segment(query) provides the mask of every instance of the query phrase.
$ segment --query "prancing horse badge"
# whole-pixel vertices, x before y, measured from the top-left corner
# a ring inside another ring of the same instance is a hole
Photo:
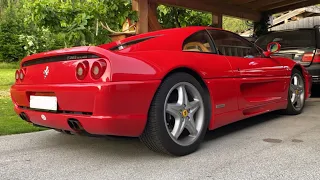
[[[46,68],[43,72],[44,77],[45,79],[48,75],[49,73],[49,67],[47,65]]]

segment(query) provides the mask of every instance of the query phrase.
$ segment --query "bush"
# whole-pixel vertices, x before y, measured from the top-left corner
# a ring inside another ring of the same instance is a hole
[[[69,0],[65,1],[57,0],[0,0],[0,62],[16,62],[28,55],[41,52],[68,47],[90,45],[96,45],[110,42],[109,32],[100,26],[100,22],[107,23],[110,27],[116,31],[120,30],[124,21],[129,17],[133,22],[138,19],[136,12],[132,11],[131,0]],[[158,9],[158,18],[160,23],[164,28],[183,27],[193,25],[201,25],[206,26],[212,23],[211,13],[205,13],[181,8],[169,7],[161,5]],[[236,20],[225,16],[223,28],[236,32],[242,31],[248,28],[244,20]]]
[[[24,49],[24,44],[25,43],[20,40],[20,35],[24,30],[24,25],[22,20],[23,18],[18,16],[21,15],[17,13],[15,8],[11,7],[8,7],[5,11],[1,18],[0,25],[0,59],[4,62],[13,62],[18,61],[26,55],[26,51]]]
[[[0,62],[16,62],[28,55],[41,52],[68,47],[91,45],[96,45],[110,42],[109,32],[100,27],[100,21],[109,24],[112,29],[119,30],[124,20],[128,17],[132,20],[137,20],[137,14],[131,10],[131,5],[130,0],[92,0],[88,1],[78,0],[69,1],[51,0],[8,0],[9,3],[5,3],[6,8],[0,7]]]

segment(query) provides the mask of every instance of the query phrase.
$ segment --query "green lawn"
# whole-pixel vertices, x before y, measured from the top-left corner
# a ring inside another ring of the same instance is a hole
[[[14,83],[15,79],[15,70],[13,69],[0,69],[0,98],[10,97],[9,96],[9,92],[10,86]]]
[[[18,69],[19,67],[19,63],[10,63],[0,62],[0,69]]]
[[[14,82],[15,69],[1,69],[0,67],[0,135],[5,135],[23,133],[32,132],[36,131],[45,130],[42,128],[34,127],[34,126],[28,123],[23,121],[14,111],[13,109],[13,105],[11,100],[9,91],[10,87]]]

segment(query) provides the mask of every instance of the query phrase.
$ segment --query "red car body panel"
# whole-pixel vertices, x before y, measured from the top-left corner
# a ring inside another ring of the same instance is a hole
[[[11,90],[12,98],[15,103],[15,110],[19,115],[22,111],[27,114],[32,123],[43,126],[58,129],[68,130],[72,131],[67,122],[67,119],[72,118],[79,120],[84,129],[89,133],[93,134],[110,135],[139,136],[142,132],[146,122],[148,109],[151,101],[160,81],[136,82],[117,82],[101,83],[54,85],[36,85],[32,86],[26,85],[14,85]],[[41,112],[28,109],[29,105],[29,92],[54,92],[59,104],[59,111],[56,113]],[[46,115],[46,120],[41,119],[41,115]]]
[[[189,28],[165,30],[135,36],[118,42],[114,42],[100,46],[80,47],[59,50],[41,53],[29,56],[23,59],[21,63],[21,68],[26,75],[22,81],[18,80],[11,88],[11,95],[17,114],[24,113],[28,116],[30,121],[35,124],[51,128],[73,131],[66,121],[71,118],[77,119],[85,130],[91,134],[129,136],[139,136],[143,131],[147,120],[149,107],[156,92],[163,79],[172,72],[180,70],[192,72],[200,77],[210,94],[212,114],[209,129],[211,130],[239,120],[278,109],[285,109],[287,105],[288,91],[292,69],[296,67],[301,68],[306,81],[305,98],[310,96],[311,77],[303,67],[292,60],[280,57],[266,58],[252,58],[230,57],[215,54],[188,52],[182,52],[183,41],[189,36],[198,31],[205,30],[205,27],[189,27]],[[38,93],[50,93],[57,97],[58,103],[58,112],[46,112],[29,109],[30,96]],[[106,71],[100,79],[94,79],[88,74],[83,80],[79,80],[76,75],[76,67],[80,62],[87,61],[90,68],[93,63],[100,59],[106,61]],[[69,57],[65,60],[48,62],[25,66],[27,62],[65,55]],[[110,48],[136,40],[150,37],[155,37],[117,51],[111,51]],[[92,58],[73,59],[69,56],[75,54],[90,54],[98,57]],[[47,66],[51,68],[49,74],[45,79],[43,73]],[[42,115],[47,119],[43,120]],[[222,104],[224,108],[219,108]]]

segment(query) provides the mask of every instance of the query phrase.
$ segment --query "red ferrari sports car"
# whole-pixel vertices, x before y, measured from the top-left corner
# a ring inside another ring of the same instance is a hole
[[[98,46],[75,47],[36,54],[24,58],[15,76],[16,82],[11,88],[11,95],[15,108],[16,113],[24,120],[38,126],[47,127],[65,132],[92,135],[107,135],[140,137],[141,141],[152,150],[179,156],[189,154],[197,150],[207,130],[212,130],[236,121],[272,111],[279,110],[288,114],[298,114],[302,112],[306,100],[310,95],[311,77],[303,66],[288,58],[272,57],[272,53],[278,52],[281,46],[277,43],[270,43],[266,52],[238,35],[230,32],[209,27],[190,27],[157,31],[131,37],[120,41]]]

